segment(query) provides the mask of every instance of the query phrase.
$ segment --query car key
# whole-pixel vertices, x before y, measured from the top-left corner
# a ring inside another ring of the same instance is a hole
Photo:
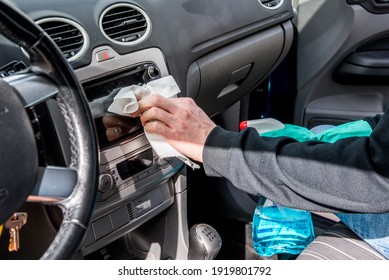
[[[5,222],[4,226],[8,229],[9,229],[10,237],[8,250],[11,252],[16,251],[18,251],[20,246],[19,241],[19,231],[27,222],[27,213],[15,213]]]

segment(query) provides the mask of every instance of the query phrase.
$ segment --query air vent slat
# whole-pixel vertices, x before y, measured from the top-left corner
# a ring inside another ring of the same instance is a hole
[[[53,30],[63,28],[68,28],[69,26],[69,24],[64,24],[58,23],[58,24],[54,26],[50,23],[46,23],[48,24],[41,24],[41,27],[48,33]],[[77,29],[73,27],[75,30]]]
[[[137,15],[141,15],[141,13],[140,12],[135,10],[136,9],[129,9],[131,8],[121,11],[114,12],[110,13],[105,16],[105,19],[108,19],[112,17],[116,17],[120,16],[120,17],[124,15],[125,14],[133,14],[135,13]]]
[[[37,21],[37,22],[46,32],[58,46],[64,55],[68,60],[70,62],[74,61],[82,56],[85,52],[87,48],[89,43],[89,39],[84,29],[77,23],[67,19],[63,18],[47,18]]]
[[[112,37],[117,37],[118,34],[130,35],[134,33],[138,33],[143,31],[145,26],[146,25],[138,27],[137,27],[125,30],[121,30],[116,32],[111,32],[108,34]]]
[[[139,27],[147,28],[146,20],[144,19],[137,21],[134,22],[126,20],[127,21],[122,21],[119,23],[115,25],[112,25],[108,27],[104,27],[104,29],[108,34],[109,30],[111,30],[117,28],[121,28],[127,26],[139,25],[141,24],[143,25]]]
[[[112,29],[112,28],[121,27],[138,24],[142,24],[146,22],[147,21],[143,18],[141,19],[124,19],[116,20],[109,23],[111,24],[103,23],[104,30],[106,31]]]
[[[67,34],[71,34],[76,33],[81,35],[79,31],[80,30],[78,30],[74,28],[75,29],[70,29],[62,31],[61,31],[54,33],[49,32],[45,31],[51,36],[49,37],[55,37],[59,35],[63,36]]]
[[[113,19],[109,20],[105,20],[102,22],[104,27],[104,25],[114,24],[114,23],[128,20],[140,18],[144,20],[145,21],[144,17],[140,14],[137,14],[135,15],[123,17],[116,17]]]
[[[59,48],[63,51],[65,51],[71,49],[75,51],[77,51],[77,49],[79,49],[82,45],[82,43],[74,43],[70,44],[64,45]]]
[[[67,37],[52,37],[52,38],[58,45],[59,46],[64,42],[68,42],[70,41],[76,43],[82,42],[83,40],[83,36],[81,35],[75,35],[77,36]]]
[[[116,43],[124,45],[133,45],[147,38],[151,30],[150,21],[146,14],[139,8],[130,4],[116,4],[106,9],[103,13],[100,19],[100,27],[103,33],[107,38]]]

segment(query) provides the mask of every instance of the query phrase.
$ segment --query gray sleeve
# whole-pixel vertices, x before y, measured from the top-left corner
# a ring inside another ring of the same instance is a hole
[[[340,140],[333,144],[318,142],[297,142],[293,139],[285,137],[277,138],[260,137],[255,129],[247,129],[239,133],[230,132],[218,127],[213,130],[207,139],[203,154],[204,168],[207,175],[212,176],[224,177],[238,188],[252,194],[264,196],[278,203],[286,206],[314,211],[345,212],[364,212],[368,213],[383,212],[389,212],[389,133],[385,133],[388,122],[388,113],[374,129],[371,137],[356,137]]]

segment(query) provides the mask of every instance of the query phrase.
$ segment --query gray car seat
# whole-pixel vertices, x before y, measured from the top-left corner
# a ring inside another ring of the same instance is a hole
[[[327,230],[313,241],[299,256],[296,260],[386,260],[382,255],[361,239],[341,222],[339,222]]]

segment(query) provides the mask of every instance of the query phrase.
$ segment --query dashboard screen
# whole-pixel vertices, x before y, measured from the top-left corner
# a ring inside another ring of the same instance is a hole
[[[95,122],[100,148],[107,148],[131,134],[139,131],[143,129],[138,118],[127,117],[111,113],[107,111],[117,93],[119,92],[121,88],[136,84],[142,84],[141,72],[133,71],[128,71],[123,73],[114,75],[83,84],[84,90],[88,99],[89,103]]]

